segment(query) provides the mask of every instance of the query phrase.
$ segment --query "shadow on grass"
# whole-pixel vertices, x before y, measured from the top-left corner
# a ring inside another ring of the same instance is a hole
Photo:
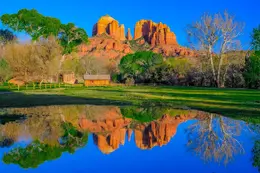
[[[24,107],[43,106],[58,105],[82,105],[86,104],[93,105],[116,105],[118,106],[131,105],[131,102],[105,99],[91,98],[86,98],[73,96],[69,96],[52,94],[26,94],[18,92],[11,92],[7,90],[5,91],[1,91],[0,94],[0,108],[22,107]]]
[[[254,122],[260,122],[260,104],[256,102],[259,98],[258,94],[253,95],[249,93],[242,97],[237,95],[228,95],[231,93],[225,92],[221,96],[217,93],[210,93],[208,90],[204,91],[203,89],[198,93],[194,93],[187,91],[187,93],[178,93],[178,90],[170,90],[170,88],[166,90],[157,90],[160,88],[142,88],[138,87],[138,88],[96,88],[64,90],[62,94],[55,93],[51,94],[44,92],[48,94],[28,94],[20,92],[14,92],[6,90],[0,92],[0,108],[13,107],[26,107],[39,106],[62,105],[112,105],[116,106],[137,105],[146,107],[157,106],[171,107],[174,106],[186,107],[209,112],[240,119],[253,119]],[[156,96],[165,96],[170,98],[165,99],[153,97]],[[77,97],[73,94],[79,95]]]

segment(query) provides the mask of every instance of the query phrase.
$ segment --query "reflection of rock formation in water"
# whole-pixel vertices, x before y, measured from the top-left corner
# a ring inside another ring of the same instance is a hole
[[[47,107],[21,108],[12,109],[12,113],[30,115],[27,119],[22,122],[11,122],[1,126],[0,129],[3,135],[15,141],[21,136],[46,143],[52,145],[57,145],[63,132],[61,125],[64,122],[71,123],[77,130],[94,133],[93,137],[95,143],[102,152],[107,154],[112,152],[120,147],[120,145],[124,145],[126,134],[129,141],[133,132],[134,132],[135,140],[136,145],[141,149],[150,149],[156,146],[161,146],[167,144],[176,133],[177,128],[180,123],[200,115],[200,112],[195,111],[168,109],[158,108],[160,109],[144,108],[125,108],[122,112],[119,107],[107,106],[51,106]],[[127,115],[128,118],[124,117]]]
[[[178,127],[181,123],[186,121],[195,117],[195,114],[191,114],[189,115],[185,115],[175,116],[165,115],[160,119],[152,122],[148,124],[137,124],[134,131],[135,135],[135,141],[137,146],[142,149],[150,149],[156,146],[160,146],[165,145],[170,142],[171,138],[175,135]]]
[[[81,128],[82,128],[93,133],[94,141],[95,143],[102,152],[108,154],[119,148],[119,146],[124,144],[125,140],[126,132],[128,137],[129,141],[131,137],[133,131],[135,135],[135,142],[137,146],[141,149],[150,149],[156,146],[161,146],[167,144],[170,140],[176,133],[178,125],[183,122],[194,118],[198,115],[201,115],[196,111],[188,111],[187,114],[180,115],[176,116],[165,115],[160,118],[149,123],[141,123],[129,118],[125,118],[120,114],[113,113],[115,114],[107,113],[103,115],[107,118],[106,119],[90,120],[85,118],[81,118],[79,122]]]
[[[125,141],[125,135],[127,130],[124,128],[122,129],[118,129],[109,134],[93,134],[94,142],[97,146],[103,153],[108,154],[114,151],[119,148],[120,145],[124,145]]]
[[[112,107],[107,109],[106,109],[101,112],[102,117],[98,117],[95,119],[88,119],[83,114],[79,120],[79,124],[82,129],[89,132],[94,133],[93,135],[94,141],[95,143],[102,152],[108,154],[119,148],[120,145],[124,145],[125,139],[125,135],[127,130],[126,127],[130,124],[131,120],[127,118],[122,117],[120,110],[116,107]]]
[[[147,108],[127,108],[122,111],[118,107],[108,106],[51,106],[49,107],[40,107],[21,109],[12,109],[15,113],[30,115],[26,120],[20,123],[18,122],[11,122],[1,126],[0,129],[3,135],[15,141],[17,141],[20,136],[30,137],[34,140],[36,139],[47,144],[56,145],[63,133],[61,126],[62,122],[67,122],[71,124],[80,131],[90,132],[93,133],[94,142],[103,153],[111,153],[122,145],[124,145],[126,134],[130,141],[132,132],[134,132],[136,146],[142,149],[150,149],[156,146],[166,145],[176,133],[179,124],[183,122],[194,118],[203,119],[203,117],[207,116],[204,112],[189,110],[165,109],[161,108],[157,109]],[[128,118],[124,117],[126,113]]]

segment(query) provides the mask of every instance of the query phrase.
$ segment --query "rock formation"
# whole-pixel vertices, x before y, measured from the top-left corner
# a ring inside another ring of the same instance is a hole
[[[134,132],[135,136],[135,142],[138,148],[143,149],[150,149],[156,146],[162,146],[168,144],[173,136],[176,134],[178,126],[183,122],[193,118],[197,115],[195,114],[192,114],[188,115],[184,115],[176,116],[164,115],[161,119],[154,121],[147,125],[145,124],[138,124],[135,128]]]
[[[127,44],[115,39],[102,35],[98,35],[100,36],[96,36],[89,39],[90,40],[90,44],[84,44],[80,45],[78,49],[79,49],[80,56],[82,56],[86,55],[98,58],[112,59],[120,57],[118,58],[120,58],[126,55],[126,54],[133,53],[132,49],[131,49],[130,45]]]
[[[124,145],[125,141],[125,139],[126,129],[124,128],[120,129],[118,129],[109,134],[93,134],[94,142],[98,147],[102,153],[107,154],[109,154],[119,148],[120,145]]]
[[[151,20],[141,20],[136,23],[134,33],[134,39],[131,34],[130,28],[128,28],[126,35],[124,25],[119,25],[119,22],[110,16],[107,15],[100,18],[96,24],[94,25],[92,33],[93,37],[89,39],[90,43],[79,46],[79,52],[80,56],[88,55],[89,56],[102,59],[120,59],[127,54],[132,53],[136,51],[152,51],[156,53],[159,53],[166,57],[174,57],[179,56],[194,57],[195,55],[194,51],[184,47],[178,45],[175,35],[166,24],[161,23],[155,23]]]
[[[131,33],[130,28],[128,28],[126,39],[128,40],[132,40],[133,39]]]
[[[100,35],[105,33],[114,38],[117,40],[125,40],[125,30],[124,25],[119,25],[119,22],[117,21],[113,18],[108,15],[104,16],[102,16],[94,26],[93,29],[92,34],[93,36]]]
[[[142,37],[146,40],[145,41],[149,43],[153,47],[159,45],[178,45],[175,34],[174,34],[166,24],[162,24],[161,22],[157,24],[150,20],[141,20],[137,22],[135,26],[135,32],[134,39],[136,40]]]
[[[200,113],[195,111],[190,111],[182,115],[173,116],[167,115],[162,116],[160,119],[153,121],[149,123],[137,123],[131,119],[123,117],[120,112],[117,108],[112,108],[108,111],[102,112],[102,119],[91,120],[84,118],[79,121],[81,128],[94,134],[93,135],[94,141],[102,153],[108,154],[114,151],[120,147],[120,145],[124,145],[126,136],[127,136],[129,142],[131,140],[131,136],[134,131],[135,141],[138,148],[143,149],[150,149],[156,146],[161,146],[165,145],[170,142],[171,138],[175,135],[178,127],[181,123],[194,118],[200,115]],[[133,123],[135,125],[130,125]]]

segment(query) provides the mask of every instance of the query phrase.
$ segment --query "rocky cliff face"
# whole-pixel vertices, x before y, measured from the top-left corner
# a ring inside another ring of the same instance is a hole
[[[96,36],[89,39],[90,40],[90,44],[81,44],[83,45],[79,46],[79,50],[80,56],[89,55],[87,56],[99,58],[111,59],[120,58],[126,55],[126,54],[133,53],[133,51],[130,46],[130,45],[115,39],[111,37],[109,37],[105,35],[98,35],[100,36]]]
[[[122,41],[126,39],[125,36],[125,30],[124,25],[119,25],[119,22],[117,21],[113,18],[107,15],[102,17],[101,17],[95,25],[94,25],[92,33],[93,36],[104,34],[104,33],[107,34],[113,38],[115,38],[117,40],[122,40]]]
[[[98,58],[103,58],[108,59],[121,58],[127,54],[132,53],[143,50],[151,51],[162,54],[164,56],[170,57],[181,56],[187,56],[191,57],[195,56],[193,51],[178,45],[175,34],[170,29],[166,24],[161,23],[156,23],[151,20],[141,20],[136,23],[134,33],[134,37],[132,37],[131,32],[129,27],[125,36],[125,29],[124,25],[119,25],[119,22],[110,16],[107,15],[100,18],[96,24],[94,25],[92,35],[94,36],[90,40],[90,44],[84,45],[79,46],[79,51],[81,56],[87,55],[92,56]]]
[[[150,20],[141,20],[137,22],[135,26],[135,32],[134,39],[136,40],[142,37],[146,40],[145,41],[149,43],[153,47],[159,45],[178,45],[175,34],[174,34],[166,24],[162,24],[161,22],[157,24]]]

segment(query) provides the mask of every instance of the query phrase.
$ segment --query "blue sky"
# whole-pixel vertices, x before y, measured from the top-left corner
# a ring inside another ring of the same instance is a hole
[[[257,27],[260,23],[260,12],[259,8],[260,4],[260,0],[250,0],[244,1],[240,0],[219,0],[215,1],[205,0],[167,0],[161,1],[149,0],[139,0],[123,1],[117,0],[109,1],[99,0],[95,1],[81,0],[33,0],[12,0],[10,1],[4,1],[0,3],[0,15],[7,13],[14,13],[23,8],[33,9],[34,8],[44,15],[55,17],[60,19],[64,23],[72,22],[86,30],[90,37],[92,33],[92,27],[101,16],[108,14],[112,16],[127,28],[131,28],[132,35],[134,32],[134,26],[137,21],[141,19],[150,19],[156,22],[163,22],[170,26],[171,30],[175,32],[178,42],[182,45],[187,45],[185,29],[186,26],[194,21],[198,20],[201,15],[205,12],[215,13],[216,12],[222,12],[227,9],[230,13],[235,15],[237,20],[246,23],[243,36],[240,37],[245,49],[250,42],[250,34],[253,28]],[[24,35],[19,37],[24,39]]]

